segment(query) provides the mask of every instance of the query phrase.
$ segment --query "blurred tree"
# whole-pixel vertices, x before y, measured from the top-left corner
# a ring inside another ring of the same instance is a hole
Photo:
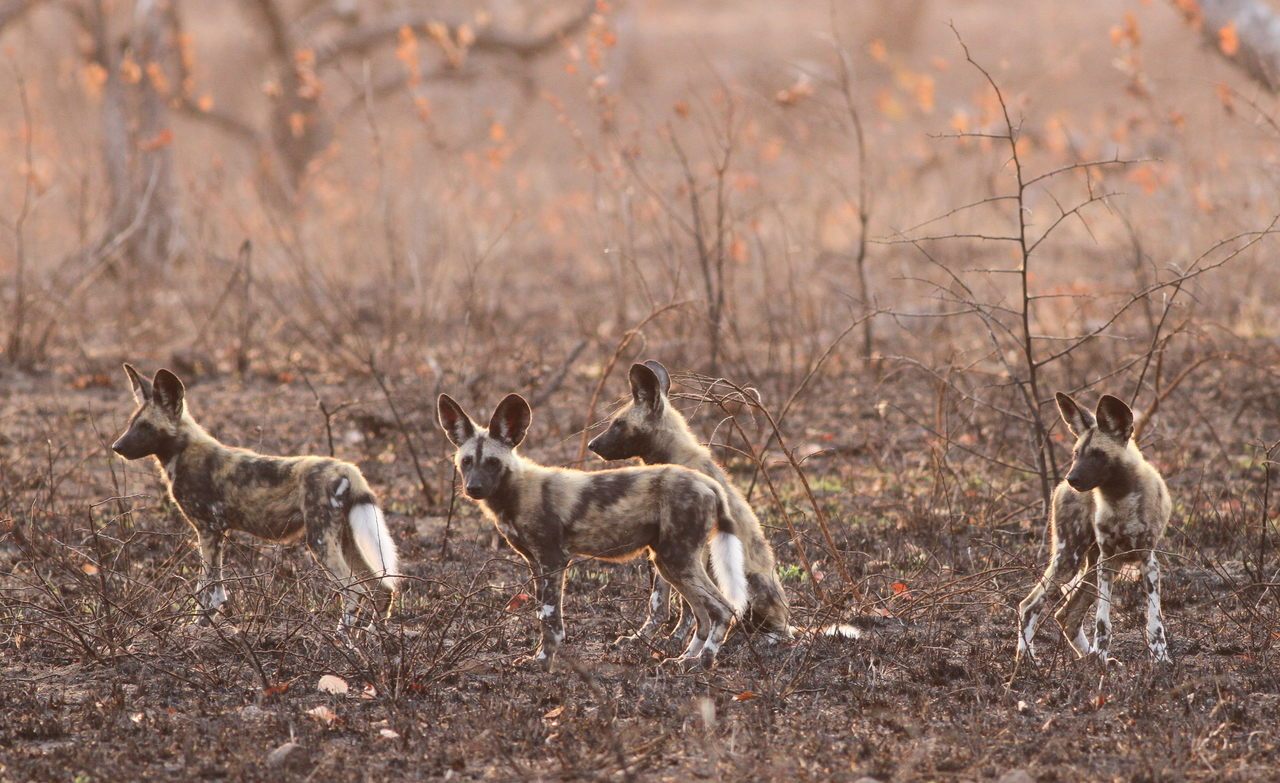
[[[492,26],[488,13],[477,13],[469,20],[447,19],[437,3],[416,3],[388,8],[379,3],[356,3],[349,0],[310,1],[287,3],[282,0],[242,0],[243,7],[268,39],[271,109],[266,129],[233,114],[203,105],[188,93],[176,105],[186,116],[212,125],[256,146],[270,161],[270,183],[290,198],[305,181],[309,166],[330,144],[335,126],[366,98],[359,94],[345,104],[334,105],[323,100],[333,76],[347,61],[365,59],[401,41],[423,35],[439,47],[438,63],[429,72],[413,74],[410,68],[398,67],[388,74],[375,74],[368,90],[372,98],[385,96],[415,81],[469,78],[475,74],[469,67],[469,56],[474,53],[506,55],[528,62],[554,50],[564,39],[584,27],[596,9],[597,0],[573,0],[568,4],[538,4],[544,21],[537,30],[514,32]],[[187,40],[178,3],[171,5],[169,13],[175,40]],[[182,84],[192,83],[185,57],[176,58]]]
[[[1250,77],[1273,93],[1280,92],[1280,14],[1274,6],[1262,0],[1171,0],[1190,24],[1199,30],[1204,40],[1228,61],[1245,72]]]
[[[181,226],[181,213],[171,147],[173,137],[166,104],[169,80],[159,63],[166,55],[164,6],[157,0],[138,0],[130,5],[132,13],[121,25],[127,29],[115,33],[111,12],[103,0],[69,6],[85,33],[87,66],[93,80],[101,83],[102,156],[110,198],[106,230],[89,255],[111,255],[117,252],[148,268],[169,262],[181,253],[184,243]]]
[[[266,191],[283,204],[293,203],[316,159],[331,145],[335,126],[366,102],[428,80],[448,80],[474,77],[473,54],[513,57],[523,68],[585,26],[597,9],[597,0],[573,0],[537,4],[538,19],[522,31],[500,29],[485,10],[450,20],[439,2],[356,2],[352,0],[239,0],[248,32],[263,35],[268,56],[260,65],[270,107],[263,121],[247,106],[243,114],[215,106],[208,96],[197,97],[193,53],[198,24],[189,32],[184,19],[211,7],[203,0],[68,0],[0,0],[0,31],[42,4],[69,12],[80,27],[86,78],[100,93],[102,159],[109,193],[108,217],[101,238],[84,251],[90,260],[120,255],[147,269],[162,268],[180,256],[184,247],[181,204],[172,146],[171,112],[212,127],[254,148],[260,162]],[[381,51],[415,42],[420,34],[437,47],[430,68],[402,62],[383,74],[371,68],[371,83],[357,85],[333,77],[350,61],[370,61]],[[333,99],[345,85],[350,96],[344,103]]]

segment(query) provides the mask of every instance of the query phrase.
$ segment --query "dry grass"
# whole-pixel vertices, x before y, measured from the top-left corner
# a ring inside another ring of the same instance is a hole
[[[405,67],[391,47],[324,76],[326,107],[350,106],[298,194],[282,197],[252,148],[175,113],[172,128],[185,251],[169,262],[144,267],[97,243],[109,221],[98,139],[100,99],[88,94],[67,15],[43,6],[2,33],[11,78],[0,78],[4,366],[0,367],[0,779],[460,777],[466,779],[629,778],[978,779],[1025,767],[1035,779],[1273,779],[1280,764],[1275,466],[1280,428],[1280,324],[1276,321],[1274,101],[1213,55],[1167,4],[1029,3],[1014,25],[999,2],[901,3],[915,23],[851,4],[659,3],[615,7],[530,64],[474,54],[474,76],[370,94],[373,78]],[[452,503],[450,453],[432,418],[439,390],[480,411],[515,390],[536,402],[527,451],[545,463],[578,464],[583,435],[624,391],[627,363],[655,356],[677,372],[682,407],[728,463],[769,526],[799,623],[810,628],[860,615],[865,637],[765,648],[737,636],[712,674],[659,674],[653,650],[607,650],[604,643],[643,618],[644,569],[579,562],[568,577],[568,661],[553,678],[511,668],[537,636],[525,570],[466,502]],[[208,630],[188,627],[198,556],[150,465],[120,463],[106,448],[130,412],[123,360],[182,373],[194,414],[224,441],[277,453],[333,452],[359,463],[385,503],[411,578],[395,620],[346,644],[332,633],[337,611],[303,553],[239,540],[229,553],[233,621]],[[1052,390],[1117,394],[1155,412],[1141,442],[1176,498],[1162,562],[1174,666],[1146,663],[1137,585],[1119,585],[1116,653],[1128,665],[1105,674],[1042,630],[1040,668],[1013,674],[1015,608],[1043,565],[1043,488],[1070,457],[1052,405]],[[266,117],[260,42],[234,5],[182,6],[195,49],[195,92],[253,119]],[[966,61],[948,19],[1004,96],[1009,122],[983,72]],[[316,691],[324,673],[352,684],[345,698]],[[290,740],[302,747],[274,768],[267,754]]]

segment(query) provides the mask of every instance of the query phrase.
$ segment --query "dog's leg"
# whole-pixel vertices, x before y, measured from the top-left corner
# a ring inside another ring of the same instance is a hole
[[[1152,657],[1158,662],[1171,662],[1161,609],[1160,588],[1160,569],[1154,551],[1149,551],[1146,558],[1141,565],[1141,571],[1143,587],[1147,597],[1147,621],[1146,636]]]
[[[1097,569],[1097,590],[1098,594],[1094,648],[1100,661],[1105,665],[1112,660],[1109,655],[1109,646],[1112,633],[1110,616],[1111,604],[1111,589],[1115,572],[1107,556],[1101,556]]]
[[[693,631],[696,620],[695,614],[690,604],[681,597],[679,602],[681,612],[679,621],[676,627],[671,634],[671,638],[677,647],[685,645]]]
[[[710,628],[710,617],[705,608],[704,601],[696,595],[697,592],[693,585],[690,565],[675,566],[659,561],[658,565],[663,577],[668,581],[681,596],[685,603],[681,621],[682,628],[696,624],[696,631],[689,635],[689,641],[679,659],[685,660],[696,659],[700,653]]]
[[[1015,663],[1025,656],[1035,660],[1034,637],[1040,621],[1046,594],[1056,584],[1059,565],[1065,557],[1063,545],[1059,544],[1054,548],[1054,552],[1041,578],[1019,606],[1019,636],[1015,656]]]
[[[562,555],[557,554],[530,561],[537,585],[537,596],[540,604],[538,612],[541,626],[541,643],[532,657],[532,661],[549,670],[560,647],[564,642],[566,635],[562,612],[563,585],[569,560]]]
[[[339,629],[342,633],[353,627],[356,621],[359,597],[353,584],[355,580],[353,570],[343,552],[342,531],[336,525],[327,527],[308,525],[307,547],[313,557],[329,574],[342,598],[343,614]]]
[[[227,599],[227,591],[223,583],[223,556],[225,537],[225,531],[209,528],[200,528],[198,532],[198,541],[202,564],[202,574],[197,586],[197,600],[203,611],[197,621],[200,625],[208,624]]]
[[[1084,628],[1084,622],[1089,608],[1097,599],[1096,576],[1097,546],[1093,546],[1087,552],[1076,576],[1069,585],[1064,596],[1064,603],[1055,616],[1066,638],[1078,657],[1085,657],[1093,651]]]
[[[700,558],[693,558],[684,563],[657,562],[663,575],[687,602],[696,620],[697,628],[680,659],[687,661],[700,660],[704,667],[710,668],[727,633],[733,612],[706,571]]]
[[[669,600],[671,591],[670,586],[660,575],[655,565],[650,560],[648,568],[651,579],[651,587],[646,618],[641,627],[634,633],[621,636],[616,640],[615,644],[651,639],[659,627],[666,623],[670,615]]]

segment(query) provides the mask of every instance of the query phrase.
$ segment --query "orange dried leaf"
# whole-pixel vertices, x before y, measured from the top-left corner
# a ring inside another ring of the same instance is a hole
[[[1217,83],[1215,86],[1215,92],[1225,111],[1229,114],[1235,114],[1234,97],[1231,87],[1224,83]]]
[[[921,110],[926,114],[932,113],[935,107],[935,83],[933,78],[927,75],[921,74],[915,82],[914,90],[917,103]]]
[[[491,125],[489,131],[490,140],[496,143],[501,143],[507,139],[507,133],[504,126],[499,122],[494,121]]]
[[[743,702],[758,698],[758,694],[749,690],[745,690],[732,697],[734,701]]]
[[[99,569],[94,564],[88,563],[82,564],[82,570],[85,574],[90,576],[95,575],[99,573]]]
[[[142,68],[127,54],[122,61],[120,67],[121,78],[127,83],[132,84],[136,84],[141,80],[142,74]]]
[[[170,85],[168,78],[159,62],[151,61],[146,65],[146,72],[148,80],[155,91],[163,95],[168,94]]]
[[[103,87],[108,79],[108,72],[103,66],[95,62],[86,65],[82,72],[82,82],[85,92],[92,98],[96,98],[100,97]]]
[[[1198,29],[1203,25],[1203,15],[1198,0],[1173,0],[1174,5],[1181,11],[1186,21],[1195,28]]]
[[[505,607],[507,611],[515,611],[521,607],[530,600],[530,595],[522,591],[511,598]]]
[[[1111,43],[1118,47],[1126,43],[1134,47],[1139,46],[1141,38],[1136,17],[1130,12],[1125,12],[1123,24],[1114,26],[1110,30]]]
[[[171,129],[166,128],[149,138],[141,141],[138,146],[141,151],[146,152],[154,151],[170,145],[173,141],[174,135]]]
[[[882,39],[877,38],[871,41],[868,46],[868,53],[871,58],[877,62],[883,63],[887,61],[887,47]]]
[[[546,720],[553,720],[561,715],[564,710],[564,705],[560,705],[544,713],[543,718]]]
[[[401,27],[398,33],[398,41],[395,51],[395,56],[409,73],[410,83],[415,84],[421,80],[421,72],[417,38],[414,34],[412,28],[406,25]]]
[[[875,99],[877,109],[890,120],[900,120],[905,117],[906,113],[902,105],[893,92],[888,89],[882,89],[876,94]]]
[[[199,97],[196,103],[198,109],[203,112],[210,112],[214,107],[214,102],[213,97],[207,93]]]
[[[908,585],[902,582],[896,582],[891,585],[892,591],[896,594],[900,594],[904,593],[908,591]]]
[[[1239,51],[1239,40],[1235,24],[1231,22],[1219,29],[1218,34],[1218,39],[1219,47],[1225,56],[1232,57]]]
[[[463,23],[457,28],[456,37],[458,46],[465,50],[474,44],[476,40],[476,36],[474,30],[470,25]]]
[[[1215,210],[1215,205],[1208,195],[1205,185],[1202,183],[1198,183],[1192,187],[1191,192],[1197,209],[1206,214],[1212,214]]]
[[[425,122],[431,118],[432,107],[429,99],[424,96],[416,96],[414,99],[414,104],[420,119]]]
[[[793,85],[778,91],[775,96],[775,100],[782,105],[793,105],[813,94],[814,90],[813,84],[807,74],[801,74]]]
[[[291,134],[295,138],[299,138],[303,136],[306,130],[307,122],[306,116],[300,112],[294,112],[289,115],[288,120]]]
[[[193,70],[195,66],[195,56],[193,40],[192,36],[188,33],[180,33],[177,37],[177,45],[179,52],[180,60],[185,71],[189,72]]]
[[[1154,193],[1161,188],[1162,183],[1158,175],[1153,167],[1148,165],[1144,165],[1132,169],[1127,176],[1128,180],[1137,184],[1149,195]]]

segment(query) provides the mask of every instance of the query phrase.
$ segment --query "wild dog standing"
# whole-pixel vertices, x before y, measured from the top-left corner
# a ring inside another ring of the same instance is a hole
[[[574,555],[621,562],[647,551],[660,572],[692,606],[698,629],[680,659],[698,661],[710,668],[733,618],[746,604],[746,587],[741,544],[722,489],[707,477],[678,466],[625,468],[593,472],[542,466],[516,453],[532,419],[529,405],[520,395],[508,395],[492,414],[487,430],[479,428],[453,399],[443,394],[438,399],[439,424],[457,449],[455,458],[467,495],[490,517],[510,546],[527,561],[534,575],[542,625],[541,643],[532,659],[549,667],[565,636],[562,614],[562,594],[566,568]],[[702,556],[708,540],[714,540],[714,567],[725,594],[709,578]]]
[[[1069,473],[1054,491],[1050,528],[1052,546],[1050,560],[1042,579],[1019,606],[1019,635],[1016,657],[1034,656],[1033,640],[1046,594],[1063,575],[1075,574],[1066,587],[1062,607],[1054,614],[1070,644],[1080,658],[1095,650],[1103,663],[1109,659],[1111,584],[1120,564],[1138,561],[1147,602],[1147,640],[1151,654],[1157,661],[1170,661],[1159,596],[1160,576],[1155,549],[1165,529],[1172,507],[1170,495],[1160,473],[1144,459],[1133,439],[1134,418],[1127,404],[1110,395],[1102,396],[1093,415],[1064,393],[1055,395],[1062,417],[1077,440]],[[1083,627],[1084,616],[1096,596],[1096,638],[1091,648]]]
[[[736,530],[744,545],[748,600],[745,622],[750,629],[763,631],[775,639],[792,637],[787,599],[776,571],[774,554],[757,517],[745,497],[729,480],[710,452],[692,433],[685,418],[669,403],[670,375],[658,361],[633,365],[629,373],[632,401],[614,416],[608,428],[589,443],[589,448],[603,459],[614,460],[637,457],[647,464],[678,464],[711,477],[722,487],[728,499]],[[669,585],[655,579],[649,614],[638,634],[647,637],[664,622],[668,605]],[[687,631],[687,612],[674,635],[680,639]]]
[[[203,569],[196,596],[205,612],[200,621],[206,623],[228,598],[223,580],[223,546],[227,531],[240,530],[272,542],[289,543],[305,536],[309,551],[337,582],[344,599],[343,627],[353,624],[358,592],[372,599],[379,616],[388,615],[396,587],[397,551],[373,494],[357,466],[334,459],[319,457],[273,457],[223,445],[197,424],[186,408],[184,384],[170,370],[159,369],[150,383],[129,364],[124,364],[138,405],[126,430],[111,448],[129,461],[154,455],[170,495],[197,534]]]

